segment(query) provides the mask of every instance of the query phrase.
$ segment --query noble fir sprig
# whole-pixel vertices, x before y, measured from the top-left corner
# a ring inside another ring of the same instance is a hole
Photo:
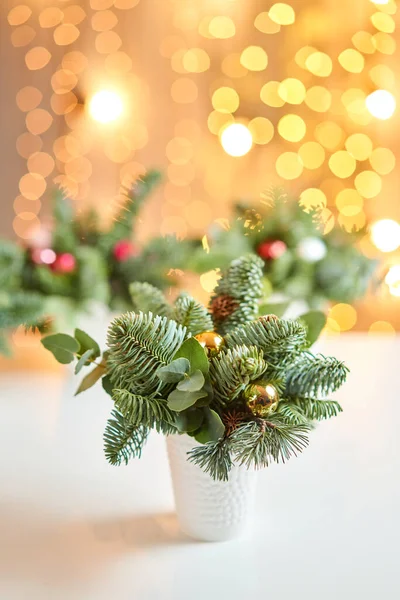
[[[73,337],[61,334],[44,338],[43,343],[63,363],[77,359],[77,370],[97,363],[80,384],[79,393],[100,379],[113,400],[114,408],[106,428],[104,439],[106,457],[111,464],[127,463],[130,458],[140,457],[149,432],[154,429],[166,435],[175,434],[187,435],[193,438],[193,449],[187,454],[189,460],[217,480],[227,480],[233,465],[243,465],[248,468],[266,467],[272,462],[283,462],[303,451],[308,446],[308,436],[316,421],[336,416],[341,410],[340,404],[327,397],[344,383],[348,371],[343,363],[332,357],[313,356],[306,328],[314,326],[311,316],[307,321],[284,321],[273,315],[256,316],[261,293],[262,270],[259,257],[247,255],[234,261],[222,276],[207,308],[187,294],[180,294],[172,304],[157,289],[146,283],[135,283],[129,287],[135,310],[120,316],[111,323],[108,334],[108,348],[102,356],[96,342],[77,329]]]

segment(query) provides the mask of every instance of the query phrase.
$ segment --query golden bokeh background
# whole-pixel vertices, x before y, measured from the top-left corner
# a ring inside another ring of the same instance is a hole
[[[283,183],[289,192],[300,195],[305,206],[322,206],[327,233],[336,222],[348,230],[370,227],[360,244],[364,253],[382,260],[379,275],[383,281],[381,288],[355,307],[339,303],[330,309],[328,327],[332,334],[358,329],[389,334],[400,328],[400,216],[398,160],[399,100],[398,6],[395,0],[342,0],[289,0],[284,3],[261,0],[18,0],[2,4],[1,52],[2,110],[1,166],[3,187],[0,227],[2,234],[26,240],[48,216],[54,185],[66,189],[79,208],[93,203],[108,220],[117,206],[119,186],[128,184],[149,167],[160,167],[165,173],[163,185],[146,206],[139,234],[143,240],[154,234],[205,235],[213,222],[227,224],[233,199],[246,198],[259,202],[260,194],[269,186]],[[213,275],[200,277],[197,284],[208,291],[214,280]]]

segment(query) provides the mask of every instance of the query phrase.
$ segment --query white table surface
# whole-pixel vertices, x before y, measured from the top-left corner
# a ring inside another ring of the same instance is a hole
[[[102,432],[112,403],[100,388],[73,399],[71,382],[46,374],[13,373],[0,375],[0,600],[110,600],[226,600],[268,599],[347,600],[392,600],[400,598],[399,556],[400,514],[400,338],[375,338],[353,334],[323,342],[323,350],[344,359],[353,371],[348,382],[336,396],[342,402],[346,411],[337,418],[318,426],[305,453],[283,466],[275,466],[260,472],[254,530],[244,539],[220,544],[194,543],[179,532],[173,510],[173,499],[163,438],[153,435],[141,460],[119,468],[109,466],[103,456]]]

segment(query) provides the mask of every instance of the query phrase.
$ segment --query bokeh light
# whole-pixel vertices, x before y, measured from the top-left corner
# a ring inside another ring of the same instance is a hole
[[[354,172],[356,168],[356,161],[350,153],[346,151],[338,151],[332,154],[329,160],[329,168],[337,177],[342,178],[347,178],[351,176]]]
[[[276,162],[276,170],[279,176],[287,180],[292,180],[298,178],[302,174],[303,170],[303,164],[298,154],[294,152],[283,152],[278,158]]]
[[[278,95],[286,102],[290,104],[300,104],[304,101],[306,94],[306,89],[303,83],[299,79],[293,78],[287,78],[280,83],[278,89]]]
[[[373,243],[380,251],[385,253],[394,251],[400,247],[400,223],[391,219],[382,219],[372,224],[371,229],[371,238]]]
[[[292,25],[295,21],[295,12],[292,6],[288,4],[284,3],[275,3],[269,10],[269,15],[270,19],[280,25]]]
[[[381,120],[386,120],[390,118],[394,113],[396,108],[396,101],[393,95],[389,92],[385,90],[377,90],[368,95],[365,101],[368,111],[375,117]]]
[[[306,132],[306,125],[303,119],[299,115],[291,114],[287,114],[282,117],[278,123],[278,131],[282,138],[288,141],[293,142],[297,142],[301,140],[305,136]]]
[[[240,61],[243,66],[249,70],[254,71],[262,71],[267,67],[268,63],[268,58],[267,54],[264,49],[259,46],[249,46],[242,52],[241,56]]]
[[[251,150],[253,143],[252,134],[246,125],[239,123],[232,123],[224,128],[220,136],[221,145],[227,154],[234,157],[240,157],[246,155]]]
[[[215,110],[224,113],[233,113],[238,109],[240,100],[237,92],[233,88],[227,87],[221,87],[214,92],[212,96],[212,104]]]
[[[325,157],[325,151],[323,147],[318,142],[310,141],[305,143],[300,147],[298,152],[302,162],[305,168],[312,170],[317,169],[324,163]]]
[[[96,121],[105,124],[115,121],[123,114],[123,103],[119,94],[111,90],[101,90],[93,95],[89,102],[89,111],[92,118]]]
[[[370,163],[373,169],[378,173],[382,175],[386,175],[390,173],[395,168],[396,160],[395,156],[391,150],[387,148],[382,147],[378,147],[373,150],[369,158]]]
[[[379,194],[382,188],[382,181],[380,176],[374,171],[367,170],[359,173],[356,175],[354,183],[356,188],[363,197],[368,198],[373,198]]]
[[[338,324],[340,331],[347,331],[353,328],[357,321],[357,312],[354,307],[348,304],[340,303],[335,305],[330,309],[329,314],[329,318],[334,320]]]
[[[385,278],[385,283],[388,285],[391,296],[400,297],[400,265],[395,265],[390,267],[388,272]]]

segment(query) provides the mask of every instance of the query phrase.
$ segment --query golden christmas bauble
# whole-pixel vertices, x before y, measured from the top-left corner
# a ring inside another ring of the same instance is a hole
[[[258,381],[248,386],[245,390],[244,394],[246,401],[248,407],[254,415],[265,418],[276,409],[279,401],[279,396],[277,388],[272,384],[266,381]]]
[[[215,356],[220,350],[224,342],[224,340],[222,336],[213,331],[207,331],[196,335],[195,338],[201,345],[205,350],[209,356]]]

